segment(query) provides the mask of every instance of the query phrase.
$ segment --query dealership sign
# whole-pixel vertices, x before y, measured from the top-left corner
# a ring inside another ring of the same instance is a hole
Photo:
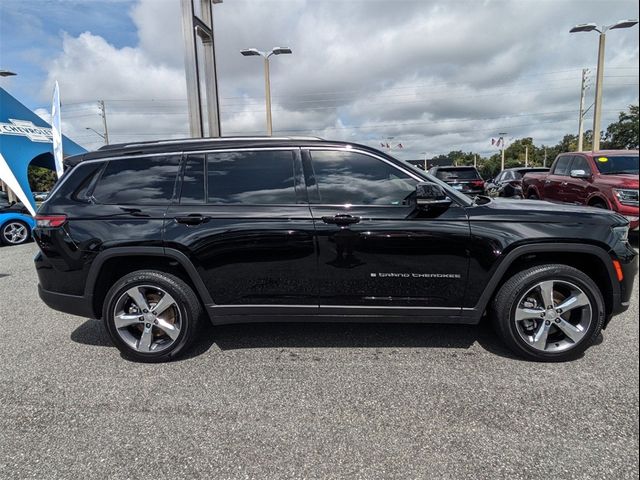
[[[9,119],[9,123],[0,122],[0,134],[5,135],[13,135],[24,136],[33,142],[52,142],[52,132],[51,128],[43,127],[39,127],[35,125],[30,121],[11,119]]]

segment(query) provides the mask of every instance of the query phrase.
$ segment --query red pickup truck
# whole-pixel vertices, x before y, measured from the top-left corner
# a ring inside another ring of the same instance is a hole
[[[586,152],[564,153],[557,157],[548,173],[527,173],[523,179],[523,191],[525,198],[547,200],[553,202],[585,205],[613,210],[625,216],[630,222],[630,229],[638,231],[639,219],[639,163],[637,150],[605,150],[596,152]]]

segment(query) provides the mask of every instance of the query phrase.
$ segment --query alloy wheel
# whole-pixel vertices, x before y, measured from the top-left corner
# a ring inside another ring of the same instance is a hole
[[[182,316],[176,300],[165,290],[156,286],[148,285],[138,285],[130,288],[120,295],[115,304],[113,315],[115,330],[123,341],[131,348],[138,352],[145,353],[153,353],[162,351],[172,346],[179,337],[182,327]]]
[[[589,298],[582,289],[573,283],[567,281],[553,280],[549,280],[538,283],[522,296],[517,305],[515,312],[514,319],[518,333],[527,344],[537,350],[547,352],[557,352],[569,350],[584,338],[591,324],[592,318],[592,306]]]
[[[2,234],[4,239],[7,243],[16,245],[22,243],[27,239],[28,235],[28,231],[27,227],[23,224],[18,222],[9,222],[2,230]]]

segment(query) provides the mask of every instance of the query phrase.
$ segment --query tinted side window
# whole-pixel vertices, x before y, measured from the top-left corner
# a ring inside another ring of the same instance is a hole
[[[307,183],[310,185],[317,184],[319,200],[314,200],[315,203],[345,205],[343,204],[362,205],[403,205],[408,203],[408,199],[415,191],[416,180],[385,162],[363,154],[339,151],[310,151],[315,179]]]
[[[205,154],[191,155],[186,159],[183,173],[181,193],[180,204],[193,204],[205,202]]]
[[[563,156],[558,158],[555,165],[554,169],[553,174],[558,175],[569,175],[569,167],[571,163],[573,156]]]
[[[125,204],[164,205],[169,203],[173,196],[179,166],[180,156],[175,155],[171,156],[145,157],[109,161],[101,177],[97,182],[93,195],[97,203],[104,204]]]
[[[592,172],[591,171],[588,161],[583,157],[579,156],[575,156],[572,164],[569,170],[582,170],[588,173]]]
[[[280,204],[296,204],[296,197],[294,175],[294,155],[292,151],[259,151],[221,152],[207,154],[207,181],[208,203],[215,204],[252,204],[257,205]]]

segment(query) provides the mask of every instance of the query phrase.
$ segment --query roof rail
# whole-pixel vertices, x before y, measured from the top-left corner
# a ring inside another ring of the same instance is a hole
[[[191,138],[137,142],[114,144],[105,145],[99,148],[100,151],[107,150],[120,149],[134,147],[158,145],[166,145],[182,143],[187,143],[191,144],[196,143],[221,142],[232,141],[284,141],[288,140],[297,141],[324,140],[320,137],[314,136],[283,136],[279,137],[269,136],[231,136],[227,137],[203,138]]]

